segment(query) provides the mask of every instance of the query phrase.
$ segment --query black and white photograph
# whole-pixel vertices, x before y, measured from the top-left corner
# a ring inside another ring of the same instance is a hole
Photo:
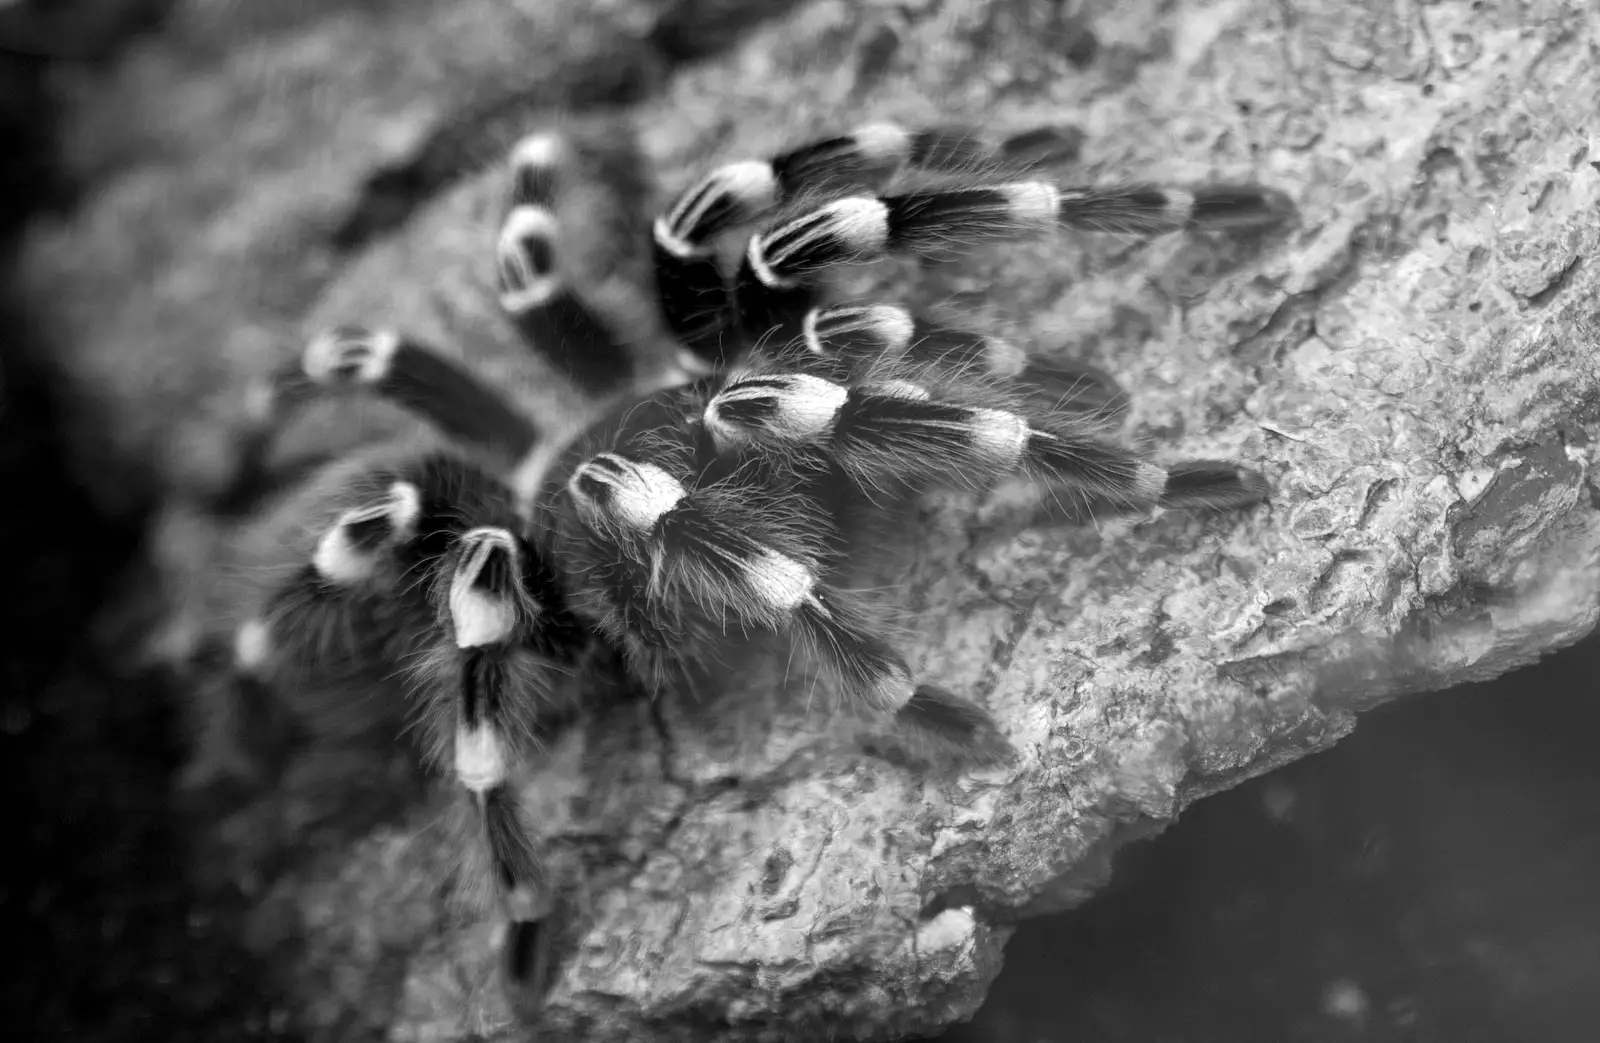
[[[1,893],[6,1039],[60,1043],[1589,1043],[1600,1037],[1600,8],[1594,0],[0,0],[0,550],[0,755],[10,813]]]

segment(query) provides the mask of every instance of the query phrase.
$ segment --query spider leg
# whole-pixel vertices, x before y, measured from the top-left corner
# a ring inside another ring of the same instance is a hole
[[[544,439],[543,432],[501,395],[461,365],[427,345],[391,329],[343,325],[313,336],[295,365],[284,367],[255,385],[247,403],[251,421],[241,447],[241,476],[226,505],[241,510],[258,504],[261,494],[304,480],[306,473],[275,474],[268,462],[278,433],[307,404],[323,394],[370,393],[397,403],[463,445],[488,465],[504,469],[527,457]]]
[[[421,206],[458,181],[489,166],[503,155],[505,143],[514,140],[532,116],[547,110],[555,98],[568,110],[632,103],[646,87],[637,63],[626,61],[590,61],[573,84],[548,84],[533,93],[521,89],[494,95],[451,114],[408,155],[375,171],[366,181],[345,220],[331,233],[331,244],[340,251],[352,251],[400,227]]]
[[[396,465],[376,468],[352,478],[331,509],[333,513],[304,560],[281,577],[235,634],[235,647],[253,675],[294,688],[315,677],[342,679],[385,671],[415,648],[415,636],[432,628],[434,612],[427,594],[433,573],[473,517],[513,518],[510,493],[481,469],[449,453],[431,453]]]
[[[702,415],[704,427],[721,453],[753,452],[836,466],[866,492],[895,487],[911,493],[937,485],[987,488],[1008,474],[1021,473],[1049,485],[1120,506],[1165,505],[1241,506],[1261,499],[1262,485],[1246,468],[1220,463],[1171,473],[1105,437],[1102,422],[1066,411],[1034,416],[1006,399],[964,401],[912,380],[894,378],[851,384],[839,383],[805,373],[781,373],[735,378],[710,398]]]
[[[712,369],[723,369],[733,361],[726,352],[742,340],[716,248],[722,235],[757,220],[791,200],[824,191],[851,188],[881,189],[905,168],[950,174],[992,168],[1010,158],[1005,146],[993,149],[976,130],[953,127],[908,130],[890,122],[864,125],[850,133],[813,141],[768,159],[751,159],[726,164],[709,172],[685,190],[655,222],[653,230],[656,273],[661,306],[674,333]]]
[[[480,525],[462,533],[438,571],[433,595],[439,620],[437,645],[425,668],[424,711],[436,763],[449,764],[475,812],[486,865],[476,876],[489,882],[512,923],[508,955],[539,935],[538,924],[551,911],[553,901],[520,807],[516,778],[526,751],[575,712],[580,693],[574,681],[590,645],[589,633],[569,611],[553,571],[535,548],[502,525]],[[512,959],[508,965],[515,978],[523,961]]]
[[[873,260],[896,253],[943,256],[977,243],[1037,236],[1059,228],[1144,235],[1191,228],[1244,229],[1268,227],[1282,222],[1294,209],[1285,194],[1256,184],[1218,184],[1182,189],[1138,185],[1088,189],[1064,188],[1045,180],[1019,180],[981,187],[918,190],[882,195],[856,195],[837,199],[752,236],[735,280],[734,299],[748,333],[758,335],[777,329],[786,338],[794,335],[800,319],[815,303],[818,274],[836,265]]]
[[[1008,342],[957,326],[936,322],[900,306],[883,304],[842,304],[808,309],[801,322],[801,337],[770,354],[778,364],[844,383],[860,382],[888,365],[933,370],[946,379],[989,381],[998,379],[1033,399],[1046,411],[1066,411],[1097,419],[1109,426],[1119,423],[1129,407],[1129,398],[1110,375],[1090,365],[1032,358]]]
[[[371,689],[391,673],[392,664],[415,651],[432,624],[431,608],[412,577],[424,571],[441,522],[423,488],[427,468],[376,470],[356,477],[339,497],[329,524],[300,563],[279,563],[255,604],[248,603],[231,637],[231,656],[215,641],[195,664],[205,681],[196,758],[184,781],[197,789],[227,778],[252,778],[276,762],[279,750],[295,732],[327,736],[361,733],[373,719],[368,708],[353,708],[341,696],[350,689]],[[377,707],[379,717],[403,718]]]
[[[655,323],[643,285],[648,273],[629,269],[644,227],[637,203],[647,195],[640,162],[630,134],[620,133],[613,123],[604,145],[598,136],[550,129],[525,136],[510,152],[510,202],[496,246],[500,304],[526,342],[559,370],[590,393],[604,393],[632,382],[640,363],[636,353],[655,336]]]
[[[1229,510],[1262,502],[1271,494],[1265,478],[1258,472],[1229,461],[1213,460],[1182,461],[1168,470],[1166,485],[1159,504],[1165,508]]]
[[[332,329],[312,339],[303,354],[301,373],[319,391],[365,390],[394,401],[427,419],[438,429],[497,461],[520,459],[540,441],[540,431],[499,394],[472,373],[426,345],[392,330],[349,326]]]
[[[440,691],[453,697],[450,711],[433,714],[440,758],[452,764],[457,781],[470,796],[479,820],[492,874],[501,898],[512,905],[512,920],[538,919],[532,904],[541,881],[538,862],[529,835],[522,824],[512,779],[518,750],[532,735],[527,729],[529,707],[555,698],[550,669],[523,648],[527,629],[537,626],[536,616],[541,607],[520,589],[522,549],[510,531],[497,527],[480,527],[463,534],[448,570],[440,574],[441,629],[449,635],[450,645],[440,649]]]
[[[801,641],[839,681],[848,699],[972,749],[992,723],[983,711],[932,685],[917,685],[902,655],[879,633],[858,594],[828,584],[824,545],[829,524],[818,503],[802,496],[773,494],[756,469],[745,469],[729,479],[702,486],[654,461],[604,452],[578,465],[565,487],[571,507],[567,542],[591,576],[610,576],[608,629],[618,634],[640,672],[661,674],[659,660],[691,657],[724,641],[728,626],[785,632]],[[687,621],[700,614],[709,615],[711,626],[698,627]],[[630,582],[616,582],[618,572],[636,577]]]
[[[407,580],[415,570],[427,568],[423,527],[441,524],[438,519],[424,519],[424,492],[416,482],[396,475],[367,475],[373,489],[355,497],[355,506],[341,512],[319,537],[309,558],[271,592],[255,617],[244,622],[235,634],[236,662],[253,676],[296,686],[312,675],[346,677],[377,667],[394,652],[393,641],[425,624],[427,603]],[[400,625],[400,617],[410,615],[411,627]]]
[[[235,639],[235,673],[246,683],[290,690],[308,681],[413,671],[412,685],[430,762],[450,768],[476,809],[487,873],[516,921],[537,919],[539,873],[534,848],[519,818],[513,779],[521,752],[571,715],[577,695],[569,681],[589,644],[588,633],[568,610],[554,573],[532,546],[517,536],[513,493],[484,472],[447,454],[433,454],[393,471],[367,474],[352,507],[340,512],[318,539],[308,560],[268,597],[260,613],[240,626]]]

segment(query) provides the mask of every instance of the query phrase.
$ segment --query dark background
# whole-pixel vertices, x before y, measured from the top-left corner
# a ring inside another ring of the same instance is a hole
[[[1335,749],[1196,805],[1167,833],[1124,850],[1109,888],[1076,912],[1023,925],[1008,950],[1006,968],[976,1020],[947,1034],[947,1040],[1045,1043],[1052,1041],[1555,1041],[1600,1039],[1600,757],[1593,752],[1600,729],[1600,641],[1593,640],[1497,682],[1412,698],[1365,716],[1356,734]],[[61,469],[60,433],[69,421],[56,403],[49,354],[17,300],[0,295],[0,545],[7,549],[0,663],[0,750],[9,836],[0,901],[13,969],[0,977],[1,1007],[26,1040],[297,1038],[259,970],[234,936],[230,907],[191,884],[186,820],[169,801],[169,781],[181,758],[170,693],[157,678],[128,678],[88,634],[97,608],[135,560],[141,516],[100,517]],[[51,71],[66,60],[78,74],[111,56],[117,43],[155,26],[161,3],[46,5],[49,33],[0,35],[0,277],[21,221],[37,209],[69,207],[80,186],[63,183],[53,170]],[[43,40],[71,40],[70,49],[40,47]]]

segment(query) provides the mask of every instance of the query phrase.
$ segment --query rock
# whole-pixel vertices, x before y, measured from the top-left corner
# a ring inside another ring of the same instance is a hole
[[[1600,81],[1595,24],[1559,3],[1092,5],[1069,22],[1056,6],[976,0],[941,5],[814,0],[704,64],[683,69],[636,115],[646,149],[671,187],[723,156],[760,153],[867,118],[980,124],[1002,135],[1070,126],[1084,131],[1073,179],[1257,179],[1289,192],[1301,211],[1296,227],[1260,241],[1176,236],[1145,245],[1101,238],[982,249],[958,263],[888,266],[848,279],[848,292],[951,304],[1044,354],[1084,359],[1116,374],[1133,395],[1132,432],[1162,459],[1229,457],[1265,470],[1273,501],[1240,517],[1166,514],[1082,526],[1028,525],[1016,506],[937,497],[879,579],[900,589],[916,635],[905,646],[914,670],[985,702],[1020,756],[1006,768],[926,771],[899,740],[835,714],[775,658],[705,706],[670,700],[619,709],[564,737],[527,793],[556,867],[578,886],[576,939],[543,1013],[548,1037],[597,1040],[882,1039],[935,1030],[977,1008],[1017,918],[1068,907],[1094,892],[1119,845],[1161,829],[1194,800],[1331,744],[1354,727],[1356,712],[1400,695],[1497,675],[1587,634],[1600,604],[1600,519],[1591,477],[1600,418],[1599,174],[1589,132]],[[403,22],[343,13],[272,46],[306,93],[270,120],[232,109],[266,86],[264,58],[234,55],[202,74],[162,72],[185,105],[158,169],[130,166],[76,223],[40,233],[38,294],[62,309],[62,351],[83,387],[107,402],[117,439],[157,456],[160,487],[192,491],[223,480],[230,400],[249,373],[293,351],[307,327],[353,318],[413,326],[539,396],[541,376],[490,313],[488,252],[501,188],[493,171],[446,189],[390,239],[347,261],[317,244],[373,167],[393,160],[472,96],[482,69],[467,57],[410,67],[453,27],[513,26],[501,57],[527,45],[558,64],[565,48],[527,27],[560,25],[560,14],[455,6]],[[294,1008],[315,1037],[342,1038],[355,1028],[401,1040],[525,1037],[495,979],[496,929],[442,895],[452,855],[432,826],[450,798],[441,792],[375,830],[329,830],[263,885],[252,937],[282,958]],[[222,829],[246,849],[261,822],[295,823],[341,773],[301,767]],[[594,15],[571,53],[603,53],[629,19]],[[167,557],[202,561],[231,553],[191,533]],[[163,379],[210,392],[221,406],[189,411]],[[357,441],[370,431],[329,422],[321,434]]]

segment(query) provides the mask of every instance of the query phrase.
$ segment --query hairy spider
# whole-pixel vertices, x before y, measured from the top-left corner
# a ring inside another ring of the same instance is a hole
[[[496,249],[500,304],[525,341],[583,390],[582,405],[560,420],[535,416],[440,348],[381,325],[326,330],[269,389],[278,422],[316,395],[353,390],[404,404],[452,442],[369,468],[334,470],[343,508],[289,581],[260,594],[258,610],[234,634],[230,698],[268,690],[291,698],[309,676],[367,678],[376,670],[407,670],[430,762],[454,774],[475,821],[483,879],[512,924],[510,947],[520,949],[552,903],[516,795],[531,747],[590,700],[590,665],[605,665],[644,692],[695,684],[746,634],[787,634],[822,667],[853,706],[981,756],[993,755],[994,724],[975,704],[913,675],[864,594],[849,585],[853,566],[894,535],[883,522],[934,486],[983,491],[1018,478],[1055,497],[1124,509],[1250,506],[1266,495],[1261,476],[1232,462],[1198,461],[1163,469],[1116,440],[1127,401],[1111,378],[1088,367],[1045,362],[1002,341],[886,302],[830,303],[824,283],[834,267],[896,254],[949,257],[976,244],[1071,230],[1150,235],[1192,228],[1255,229],[1280,223],[1293,209],[1281,193],[1256,185],[1061,187],[1006,146],[990,147],[979,132],[873,124],[766,159],[724,164],[689,187],[645,230],[639,201],[649,196],[633,145],[561,125],[526,136],[510,152],[508,201]]]

